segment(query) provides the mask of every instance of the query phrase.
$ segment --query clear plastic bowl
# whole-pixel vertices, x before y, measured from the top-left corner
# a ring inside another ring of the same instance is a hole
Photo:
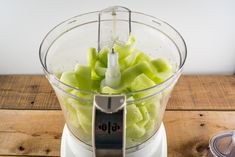
[[[66,123],[70,131],[80,140],[91,147],[92,110],[93,106],[93,98],[96,92],[78,89],[65,84],[59,80],[60,74],[65,71],[71,71],[77,63],[88,65],[87,61],[88,51],[90,47],[98,47],[97,39],[98,37],[98,11],[96,11],[73,17],[59,24],[49,32],[41,43],[39,55],[45,74],[55,91],[59,101],[65,117]],[[165,22],[154,17],[138,12],[131,12],[131,31],[136,38],[136,48],[146,53],[154,58],[162,57],[168,59],[174,70],[174,74],[162,83],[147,89],[139,91],[124,93],[127,96],[127,117],[133,114],[129,112],[128,107],[134,104],[135,107],[144,106],[148,111],[150,118],[148,122],[142,128],[135,130],[127,126],[126,130],[127,134],[126,139],[126,148],[129,148],[137,146],[147,141],[156,133],[161,125],[166,106],[172,90],[182,72],[182,69],[186,59],[187,52],[185,43],[182,37],[175,29]],[[117,20],[118,31],[117,33],[122,40],[126,40],[126,29],[129,21],[123,16]],[[112,19],[107,18],[101,21],[102,27],[103,35],[110,33],[110,26]],[[137,93],[148,93],[148,95],[140,99],[128,99],[128,98]],[[129,13],[122,12],[119,14],[127,14]],[[105,45],[105,40],[101,42]]]

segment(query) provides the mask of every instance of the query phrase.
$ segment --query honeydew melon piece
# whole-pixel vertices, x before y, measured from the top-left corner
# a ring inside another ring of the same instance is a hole
[[[151,60],[152,69],[155,71],[155,75],[152,79],[154,82],[158,84],[161,83],[170,77],[173,73],[172,68],[170,64],[166,59],[160,58],[159,59]]]
[[[76,75],[76,73],[71,71],[65,71],[67,72],[63,72],[60,78],[60,81],[73,87],[78,87],[78,83]],[[70,90],[69,88],[68,90]]]
[[[150,79],[144,74],[141,74],[135,78],[133,82],[132,82],[130,87],[131,91],[138,91],[144,89],[146,89],[155,85],[156,85],[155,82],[154,82]],[[137,98],[141,98],[152,94],[150,93],[153,91],[149,90],[147,91],[145,91],[134,94],[134,97]]]
[[[140,62],[144,61],[149,62],[152,58],[148,55],[143,52],[138,52],[134,61],[133,65],[138,64]]]
[[[128,45],[132,45],[133,48],[135,45],[136,40],[133,34],[131,33],[127,42]]]
[[[160,101],[156,101],[158,100],[151,102],[147,102],[145,105],[145,106],[147,109],[150,116],[150,119],[156,120],[157,119],[160,117]]]
[[[72,108],[71,108],[67,110],[68,114],[68,119],[69,123],[75,127],[75,128],[79,128],[80,126],[80,124],[77,117],[76,110]]]
[[[121,79],[123,87],[124,86],[128,86],[126,87],[130,86],[131,82],[139,75],[143,73],[147,76],[151,78],[152,77],[154,77],[154,74],[151,69],[150,65],[147,62],[143,61],[145,62],[141,62],[131,67],[130,67],[122,72],[122,74]]]
[[[151,60],[151,64],[152,64],[156,71],[160,73],[161,72],[167,72],[172,71],[172,66],[171,68],[170,62],[169,64],[167,60],[162,58],[158,58],[158,59]]]
[[[107,62],[109,61],[107,61],[109,50],[109,48],[105,47],[107,48],[102,49],[99,53],[99,58],[100,62],[104,64],[106,68],[107,66]]]
[[[115,89],[112,88],[108,86],[104,86],[101,90],[101,93],[112,94],[117,94],[121,93],[121,90]]]
[[[139,109],[143,117],[143,121],[142,119],[139,123],[138,121],[137,124],[139,127],[143,127],[149,122],[150,118],[150,116],[146,107],[144,106],[140,106]]]
[[[91,68],[87,66],[82,66],[84,65],[77,64],[75,68],[76,77],[77,79],[78,87],[81,89],[90,90],[91,88],[92,83],[91,80]]]
[[[77,100],[73,98],[67,98],[71,101],[68,102],[75,104],[74,103],[76,104],[83,105],[85,104],[86,105],[88,104],[87,101],[84,100],[88,99],[89,100],[93,98],[93,95],[89,93],[90,92],[75,90],[75,89],[73,90],[69,93],[79,98],[83,99],[83,101],[81,100]]]
[[[119,43],[115,43],[113,47],[114,48],[114,52],[117,52],[119,56],[119,60],[120,60],[126,57],[131,54],[134,49],[135,48],[131,45],[126,45]]]
[[[98,60],[97,62],[96,60],[95,66],[95,70],[96,74],[100,76],[100,77],[104,77],[106,72],[106,67]]]
[[[80,125],[83,130],[86,134],[91,135],[92,131],[92,122],[88,122],[83,119],[84,117],[80,114],[82,113],[77,112],[77,116],[80,123]]]
[[[145,126],[146,134],[151,135],[154,133],[155,129],[156,126],[154,125],[156,125],[154,120],[149,120],[147,124]]]
[[[92,91],[98,92],[100,90],[100,86],[101,80],[92,80],[92,88],[91,86]]]
[[[93,69],[92,68],[91,75],[91,80],[102,80],[103,77],[100,76],[96,74],[95,70]]]
[[[139,126],[135,123],[133,123],[133,124],[127,127],[126,132],[126,136],[129,138],[141,138],[145,133],[146,132],[144,127],[141,127]]]
[[[130,104],[132,105],[127,105],[126,108],[126,113],[127,111],[126,118],[126,124],[127,126],[132,125],[132,124],[140,121],[143,120],[143,117],[138,107],[137,108],[135,104]]]
[[[90,135],[91,134],[92,124],[92,107],[91,105],[89,106],[78,106],[76,109],[77,113],[77,117],[80,123],[81,127],[85,133]]]
[[[119,64],[121,71],[122,71],[128,67],[133,65],[138,54],[139,53],[135,51],[126,57],[120,60],[119,59]]]
[[[98,53],[96,49],[95,48],[91,48],[89,49],[88,60],[88,66],[89,64],[90,68],[93,68],[95,65],[96,61],[98,58]]]
[[[68,101],[70,99],[66,96],[58,96],[59,102],[63,105],[61,106],[63,110],[66,110],[63,112],[67,113],[68,121],[70,124],[77,128],[79,127],[79,122],[77,118],[76,111]]]
[[[77,113],[77,117],[78,117],[80,122],[82,122],[90,124],[92,123],[92,109],[93,109],[92,105],[86,105],[80,106],[82,105],[78,106],[77,107],[76,109]]]

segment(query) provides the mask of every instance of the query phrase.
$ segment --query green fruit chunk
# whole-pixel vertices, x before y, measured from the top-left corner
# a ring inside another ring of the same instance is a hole
[[[121,93],[121,90],[114,89],[108,86],[106,86],[101,89],[101,93],[110,94],[117,94]]]
[[[161,73],[162,72],[167,72],[172,71],[172,69],[170,63],[167,63],[169,62],[165,59],[161,58],[157,59],[155,59],[151,61],[151,63],[157,72]]]
[[[98,53],[95,48],[90,48],[89,50],[89,54],[88,58],[89,56],[88,61],[88,65],[91,67],[89,68],[93,68],[95,65],[96,61],[98,58]]]
[[[61,76],[60,81],[73,87],[78,87],[78,83],[77,78],[75,73],[70,71],[66,71],[68,72],[63,72]]]
[[[126,57],[131,54],[134,49],[135,48],[131,46],[133,45],[124,45],[120,43],[115,43],[113,47],[114,48],[114,52],[117,52],[119,55],[119,60],[120,60]]]
[[[140,75],[136,77],[134,81],[132,82],[130,87],[131,91],[137,91],[141,90],[146,89],[155,85],[156,85],[155,82],[154,82],[150,79],[144,74],[140,74]],[[145,91],[139,92],[135,94],[134,93],[134,97],[137,98],[141,98],[152,94],[153,92],[152,90],[149,90]]]
[[[77,116],[80,123],[80,125],[82,129],[86,134],[91,135],[92,133],[92,124],[90,121],[89,123],[85,121],[82,120],[83,117],[81,116],[79,112],[77,112]]]
[[[133,65],[137,64],[144,61],[149,62],[150,62],[151,58],[151,57],[142,52],[138,52],[134,61]]]
[[[91,88],[92,83],[91,80],[91,69],[90,67],[77,64],[75,68],[76,77],[77,79],[78,87],[81,89],[90,90]]]
[[[157,84],[161,83],[170,77],[173,73],[172,68],[170,64],[167,60],[160,58],[161,59],[156,59],[151,61],[151,63],[152,67],[155,72],[155,76],[151,79]]]
[[[98,92],[100,90],[100,86],[101,80],[92,80],[92,88],[91,86],[92,90],[93,91]]]
[[[154,133],[154,130],[156,126],[154,125],[156,125],[154,120],[149,120],[147,124],[145,126],[146,134],[151,135]]]
[[[126,113],[127,111],[126,118],[126,123],[127,127],[128,125],[132,125],[132,124],[140,121],[143,120],[143,117],[138,107],[137,108],[135,104],[130,104],[132,105],[127,105],[126,108]]]
[[[109,50],[109,48],[106,48],[102,49],[99,53],[99,58],[100,62],[104,64],[106,68],[107,66],[107,62],[109,61],[107,61]]]
[[[96,74],[100,76],[100,77],[104,77],[106,72],[106,68],[107,69],[100,61],[96,61],[95,66],[95,70]]]
[[[134,51],[134,52],[129,55],[123,59],[121,59],[119,60],[119,64],[121,71],[122,71],[128,67],[132,66],[133,65],[138,54],[138,53]]]
[[[119,60],[121,60],[129,55],[134,51],[135,47],[135,37],[131,34],[129,37],[128,42],[125,44],[119,43],[115,43],[113,47],[115,52],[117,52],[119,55]]]
[[[150,116],[150,119],[155,120],[161,115],[159,115],[160,113],[160,102],[158,101],[154,101],[150,102],[146,102],[145,106],[147,109]]]
[[[141,138],[145,133],[145,128],[143,127],[139,127],[137,124],[133,123],[133,124],[127,127],[126,134],[127,138]]]
[[[68,100],[71,98],[59,96],[58,98],[60,103],[63,105],[62,108],[67,113],[68,121],[72,126],[73,124],[73,127],[78,128],[80,126],[79,122],[77,118],[76,111],[75,107],[74,109],[73,107],[69,102]]]
[[[66,112],[68,112],[68,120],[71,125],[73,125],[73,127],[78,128],[79,128],[80,124],[77,117],[76,110],[74,109],[70,109]]]
[[[154,73],[152,72],[151,67],[147,62],[141,62],[123,71],[121,81],[123,86],[128,86],[126,87],[130,86],[131,82],[134,81],[135,78],[139,75],[143,73],[147,76],[151,78],[152,77],[154,77]]]
[[[132,45],[133,48],[134,46],[134,45],[136,41],[136,40],[133,34],[131,33],[130,35],[127,43],[128,45]]]
[[[96,73],[94,69],[92,69],[91,74],[91,80],[98,80],[99,81],[103,79],[103,77],[102,77],[97,74]]]
[[[140,106],[139,109],[143,117],[143,120],[142,120],[138,122],[137,121],[137,125],[140,127],[143,127],[149,122],[150,118],[150,116],[146,107],[144,106]]]

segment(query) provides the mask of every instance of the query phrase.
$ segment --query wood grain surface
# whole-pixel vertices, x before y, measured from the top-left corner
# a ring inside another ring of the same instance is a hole
[[[10,75],[0,76],[0,157],[14,157],[18,156],[22,157],[35,156],[60,156],[60,146],[62,130],[64,125],[64,118],[58,102],[54,92],[50,85],[44,76],[38,75]],[[235,76],[210,76],[184,75],[179,80],[173,92],[170,100],[167,106],[167,110],[164,117],[164,121],[167,133],[168,145],[168,157],[209,157],[208,150],[208,144],[210,137],[218,132],[235,129]]]
[[[62,129],[64,124],[64,120],[61,111],[47,111],[25,110],[0,110],[0,117],[1,121],[0,128],[0,155],[19,155],[42,156],[59,156],[60,152],[60,144]],[[167,132],[168,146],[168,153],[169,157],[207,157],[208,149],[208,142],[210,137],[214,134],[221,131],[235,129],[234,125],[235,123],[235,112],[223,111],[166,111],[164,121]]]
[[[0,126],[0,155],[19,155],[50,156],[57,156],[59,155],[62,130],[64,123],[64,118],[61,111],[54,111],[18,110],[0,110],[0,117],[1,121]]]
[[[167,110],[231,110],[235,110],[235,75],[225,76],[211,76],[183,75],[179,80],[173,92],[170,100],[167,106]],[[60,109],[60,107],[55,94],[48,81],[44,76],[36,75],[8,75],[6,76],[0,76],[0,109],[28,109],[51,110]]]

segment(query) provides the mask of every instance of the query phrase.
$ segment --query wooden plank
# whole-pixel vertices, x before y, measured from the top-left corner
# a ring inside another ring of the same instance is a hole
[[[226,131],[234,129],[235,117],[235,112],[221,111],[220,112],[216,111],[167,111],[165,115],[164,120],[167,132],[168,145],[168,149],[169,157],[204,157],[209,156],[209,149],[208,145],[210,137],[211,137],[217,133],[222,131]]]
[[[215,76],[191,75],[193,76],[187,75],[189,76],[184,76],[180,78],[176,86],[175,87],[170,100],[167,107],[168,110],[224,110],[228,111],[235,110],[235,75],[227,76],[218,76],[220,75]]]
[[[0,108],[3,109],[60,109],[60,107],[57,99],[55,94],[48,81],[44,76],[40,75],[0,75]]]
[[[1,121],[0,126],[0,155],[30,155],[34,156],[39,155],[44,156],[59,156],[59,151],[62,132],[64,121],[61,111],[39,111],[33,110],[35,111],[19,110],[0,110],[0,117]]]
[[[173,92],[170,100],[167,106],[167,110],[235,110],[235,75],[227,76],[215,76],[185,75],[180,78]],[[48,82],[44,76],[20,75],[8,75],[6,76],[0,76],[0,80],[1,84],[0,89],[0,108],[3,109],[60,109],[60,107],[54,92]]]
[[[0,110],[0,117],[1,121],[0,126],[0,155],[15,155],[48,156],[59,156],[60,150],[60,139],[62,130],[64,123],[63,117],[61,111],[45,111],[13,110]],[[206,156],[208,152],[208,142],[210,137],[214,134],[221,131],[226,130],[234,129],[235,119],[235,112],[221,111],[167,111],[165,115],[164,120],[167,132],[168,144],[168,151],[169,157],[193,157]]]

